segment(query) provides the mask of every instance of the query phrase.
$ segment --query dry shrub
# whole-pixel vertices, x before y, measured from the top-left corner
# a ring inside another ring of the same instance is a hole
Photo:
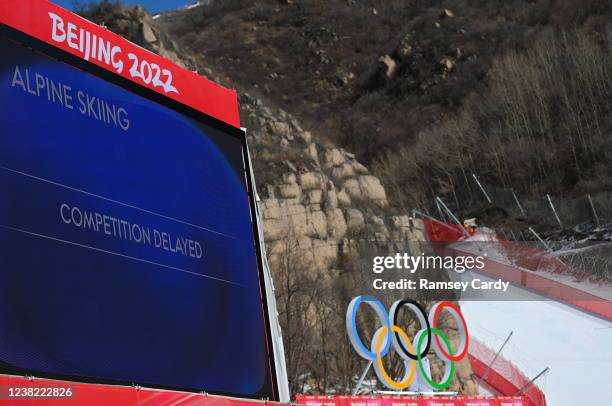
[[[611,145],[612,111],[609,101],[612,96],[612,36],[608,29],[601,32],[578,31],[555,33],[547,32],[528,50],[521,52],[510,52],[494,60],[487,79],[488,89],[483,97],[475,97],[468,101],[463,111],[446,119],[422,132],[413,143],[386,154],[377,162],[377,172],[383,177],[393,199],[405,208],[426,206],[434,195],[453,193],[469,200],[473,183],[468,179],[473,172],[493,184],[514,188],[526,195],[551,191],[557,194],[586,193],[584,180],[609,177],[610,167],[606,165],[605,146]],[[600,185],[596,182],[589,187],[596,188]]]

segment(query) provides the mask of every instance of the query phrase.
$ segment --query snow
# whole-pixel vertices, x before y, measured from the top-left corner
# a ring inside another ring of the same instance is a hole
[[[496,351],[510,332],[514,332],[509,344],[501,354],[517,365],[530,379],[545,368],[550,367],[548,374],[537,381],[538,385],[545,393],[548,405],[561,406],[590,405],[608,405],[612,396],[609,381],[610,365],[612,361],[612,323],[589,315],[559,302],[552,301],[513,285],[509,288],[513,301],[499,301],[500,296],[494,292],[484,293],[484,301],[461,301],[461,308],[466,318],[471,334]],[[455,249],[482,255],[486,252],[487,258],[509,264],[513,263],[497,240],[492,230],[480,230],[475,235],[450,245]],[[612,301],[612,287],[608,284],[598,284],[587,281],[576,281],[573,276],[539,270],[537,274]],[[487,279],[484,275],[467,273],[462,277]]]
[[[514,362],[530,378],[548,366],[550,370],[546,377],[537,382],[546,395],[548,405],[559,406],[592,405],[609,405],[611,394],[609,381],[610,363],[612,363],[612,323],[591,316],[557,302],[539,300],[539,296],[512,286],[516,294],[522,295],[526,299],[519,301],[461,301],[461,309],[466,318],[471,334],[495,349],[500,346],[496,343],[491,343],[490,335],[483,333],[484,329],[503,340],[511,331],[515,332],[510,342],[512,346],[519,349],[523,359],[518,361],[515,355],[509,356],[508,349],[503,352],[509,360]]]
[[[546,395],[548,405],[561,406],[590,405],[608,405],[612,396],[609,381],[610,364],[612,360],[612,323],[592,316],[558,302],[552,301],[513,285],[509,289],[515,301],[500,301],[494,292],[484,294],[484,301],[461,301],[461,308],[468,322],[470,333],[496,351],[510,332],[514,332],[509,345],[502,354],[516,365],[531,379],[544,368],[550,367],[549,373],[537,382]],[[503,247],[495,243],[496,239],[493,232],[483,231],[450,246],[456,249],[482,255],[486,252],[486,256],[490,259],[509,264],[513,262],[504,251]],[[539,270],[537,274],[612,301],[612,287],[608,284],[598,284],[587,281],[576,281],[573,276]],[[481,273],[471,275],[470,271],[462,277],[487,279]]]
[[[209,4],[209,1],[201,1],[199,0],[192,4],[188,5],[187,5],[183,8],[187,10],[191,9],[207,4]]]
[[[185,6],[185,9],[192,9],[197,7],[201,5],[199,1],[196,2],[190,5]]]

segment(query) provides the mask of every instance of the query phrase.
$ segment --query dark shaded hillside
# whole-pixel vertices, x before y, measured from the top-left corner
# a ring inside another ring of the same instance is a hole
[[[575,212],[588,193],[594,196],[595,204],[609,212],[609,157],[606,152],[611,147],[612,115],[607,102],[612,93],[607,75],[610,41],[608,22],[612,22],[612,2],[580,0],[331,1],[224,1],[164,15],[157,21],[193,51],[198,61],[224,74],[230,83],[294,114],[310,130],[350,150],[375,169],[389,191],[391,204],[403,210],[430,207],[434,196],[441,195],[462,215],[483,215],[482,197],[471,178],[473,172],[492,188],[515,189],[529,207],[527,225],[548,227],[550,218],[543,219],[542,197],[549,193],[563,201],[569,216],[578,217]],[[582,210],[580,221],[589,220],[588,210]]]
[[[533,42],[545,27],[566,28],[583,25],[595,27],[609,20],[610,2],[571,0],[560,1],[548,0],[521,1],[478,0],[434,1],[430,0],[326,1],[244,1],[228,0],[167,15],[158,20],[195,52],[201,60],[223,72],[238,86],[257,93],[299,117],[316,132],[326,134],[368,162],[381,152],[411,141],[418,132],[439,121],[442,114],[458,111],[468,95],[485,90],[484,80],[494,57],[512,49],[521,49]]]
[[[352,151],[381,178],[389,194],[389,205],[406,213],[413,208],[432,209],[433,198],[439,195],[462,216],[478,216],[493,226],[510,224],[514,228],[555,226],[545,195],[552,195],[570,226],[593,220],[586,198],[590,195],[606,220],[612,218],[609,152],[612,148],[612,111],[608,106],[612,91],[610,74],[612,2],[589,0],[451,0],[281,1],[213,0],[196,7],[163,14],[154,21],[162,37],[177,39],[170,48],[195,55],[189,65],[206,67],[217,79],[290,113],[321,142],[328,141]],[[492,202],[503,216],[492,222],[482,195],[471,177],[476,173],[492,194],[502,196]],[[519,220],[510,190],[515,190],[528,210]],[[116,16],[104,16],[104,6],[95,13],[97,21],[117,21]],[[115,29],[129,36],[120,22]]]

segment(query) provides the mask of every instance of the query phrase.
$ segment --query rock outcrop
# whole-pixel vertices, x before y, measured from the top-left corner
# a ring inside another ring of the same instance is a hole
[[[319,142],[285,111],[272,109],[263,105],[262,101],[246,93],[241,99],[243,119],[252,131],[248,133],[257,178],[263,216],[265,241],[268,247],[268,258],[272,266],[290,251],[299,256],[303,267],[323,270],[332,269],[347,241],[369,238],[384,241],[392,239],[405,239],[410,228],[407,216],[393,216],[387,211],[388,203],[385,190],[379,179],[371,174],[367,168],[356,160],[354,155],[341,148]]]

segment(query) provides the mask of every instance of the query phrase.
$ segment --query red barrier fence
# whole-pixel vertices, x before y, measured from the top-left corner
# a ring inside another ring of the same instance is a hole
[[[485,259],[485,267],[480,272],[488,276],[501,279],[545,297],[561,302],[598,317],[612,322],[612,302],[603,298],[547,277],[543,271],[571,275],[576,271],[566,266],[555,257],[550,255],[546,251],[499,238],[491,242],[481,242],[475,241],[474,244],[488,244],[493,245],[512,259],[513,264],[507,264],[489,258]],[[429,220],[423,220],[426,233],[430,241],[440,243],[449,243],[456,242],[464,236],[457,225],[445,224]],[[452,248],[444,247],[445,254],[463,255],[473,255],[470,253]]]
[[[543,296],[566,304],[585,312],[612,322],[612,302],[600,297],[565,284],[548,278],[525,269],[515,266],[501,263],[490,259],[486,259],[484,269],[479,272],[494,278],[499,278]],[[462,251],[455,251],[463,255],[467,254]]]
[[[459,396],[455,397],[437,396],[421,396],[417,397],[403,396],[308,396],[300,395],[296,397],[296,404],[306,406],[529,406],[528,401],[522,397],[469,397]]]
[[[471,336],[468,355],[474,374],[480,381],[486,373],[485,384],[498,393],[505,394],[516,394],[522,387],[528,383],[530,379],[510,361],[501,356],[499,356],[495,359],[496,352],[474,337]],[[522,394],[530,403],[533,406],[546,406],[546,401],[545,396],[541,389],[536,385],[531,385],[526,388]],[[494,359],[495,363],[491,369],[487,368]]]
[[[422,219],[426,235],[430,241],[437,242],[454,242],[466,236],[463,229],[455,224],[450,224],[432,220],[426,219]]]

